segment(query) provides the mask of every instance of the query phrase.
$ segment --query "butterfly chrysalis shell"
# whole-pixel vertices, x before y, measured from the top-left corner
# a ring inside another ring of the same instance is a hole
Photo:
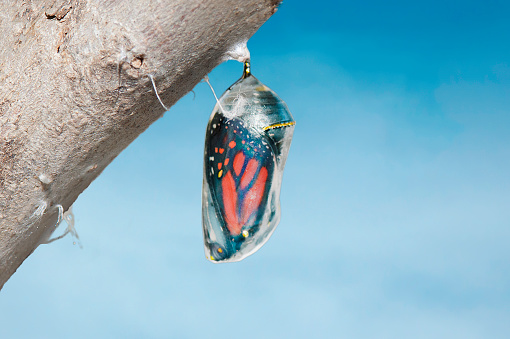
[[[243,77],[235,83],[221,96],[212,113],[206,130],[202,205],[204,242],[206,257],[213,262],[232,262],[241,260],[255,252],[269,239],[280,219],[280,203],[279,198],[284,168],[292,138],[295,122],[285,103],[274,92],[251,75],[249,62],[246,62]]]

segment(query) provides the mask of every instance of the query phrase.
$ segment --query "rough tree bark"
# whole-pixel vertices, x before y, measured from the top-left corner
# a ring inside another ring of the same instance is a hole
[[[0,50],[0,288],[35,249],[53,230],[58,217],[58,204],[67,210],[82,192],[119,153],[164,112],[154,92],[150,77],[154,79],[164,104],[171,105],[188,92],[233,50],[247,40],[275,11],[280,0],[107,0],[27,0],[0,2],[0,30],[2,46]]]

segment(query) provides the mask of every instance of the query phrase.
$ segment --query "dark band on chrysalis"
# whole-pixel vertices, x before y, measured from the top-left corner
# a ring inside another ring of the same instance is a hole
[[[244,69],[242,79],[246,78],[251,75],[250,63],[250,59],[249,59],[244,62]]]

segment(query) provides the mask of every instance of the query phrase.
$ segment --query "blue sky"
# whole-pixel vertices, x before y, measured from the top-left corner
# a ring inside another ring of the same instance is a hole
[[[341,2],[327,1],[312,3],[287,0],[277,13],[249,40],[253,74],[285,99],[297,123],[282,187],[282,220],[271,240],[258,252],[241,263],[214,265],[204,259],[201,229],[201,196],[203,140],[207,121],[215,102],[206,84],[201,84],[160,119],[119,156],[75,203],[76,226],[84,247],[73,246],[71,237],[38,248],[0,292],[0,337],[5,338],[195,338],[199,337],[286,338],[505,338],[510,331],[510,207],[510,44],[509,3],[503,1]],[[209,74],[212,84],[220,93],[240,76],[243,65],[228,61]]]

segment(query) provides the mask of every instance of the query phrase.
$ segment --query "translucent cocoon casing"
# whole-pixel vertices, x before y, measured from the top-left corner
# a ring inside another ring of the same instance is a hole
[[[221,96],[212,113],[206,130],[204,164],[204,173],[202,202],[204,243],[206,257],[213,262],[235,262],[245,258],[258,250],[270,237],[280,220],[280,203],[279,198],[284,168],[292,138],[295,122],[285,103],[270,89],[252,76],[247,62],[243,77],[235,83]]]

